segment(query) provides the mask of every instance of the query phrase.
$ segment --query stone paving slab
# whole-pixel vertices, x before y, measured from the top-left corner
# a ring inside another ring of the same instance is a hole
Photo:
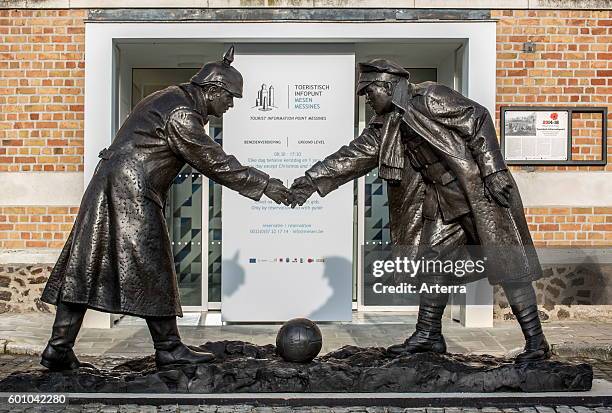
[[[354,324],[338,323],[320,323],[323,336],[322,354],[346,345],[373,346],[386,346],[403,341],[414,329],[415,318],[413,314],[400,317],[395,313],[387,318],[395,322],[378,324],[363,323],[363,318]],[[518,324],[514,322],[502,322],[491,328],[466,328],[449,320],[444,320],[443,327],[449,351],[478,354],[507,355],[522,347],[524,343]],[[586,356],[595,355],[600,359],[612,359],[612,323],[581,322],[570,321],[566,322],[544,322],[543,327],[549,341],[557,352],[575,356]],[[153,352],[152,342],[144,322],[136,319],[133,323],[121,324],[111,329],[82,328],[74,349],[78,354],[99,355],[149,354]],[[50,334],[54,316],[48,313],[16,314],[5,313],[0,316],[0,353],[29,354],[39,354],[45,346]],[[242,340],[261,345],[274,343],[279,324],[240,324],[223,326],[183,325],[179,327],[184,341],[189,344],[201,344],[207,341]],[[376,316],[375,321],[383,320],[384,316]],[[398,320],[407,320],[403,324]]]

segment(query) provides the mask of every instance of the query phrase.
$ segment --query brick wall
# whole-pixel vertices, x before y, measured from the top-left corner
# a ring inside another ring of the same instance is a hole
[[[608,136],[612,131],[612,12],[587,10],[493,10],[492,17],[498,19],[497,30],[497,94],[496,111],[497,127],[499,133],[499,108],[506,105],[523,106],[537,105],[544,106],[608,106]],[[581,131],[580,138],[573,142],[573,153],[577,155],[577,159],[593,159],[598,135],[596,120],[590,115],[581,114],[575,127],[583,125],[589,128]],[[540,166],[535,170],[612,171],[612,142],[608,141],[608,164],[605,168],[600,166]],[[528,41],[535,42],[535,53],[523,53],[523,44]]]
[[[83,171],[84,23],[88,10],[5,10],[0,10],[0,139],[0,171]],[[589,105],[610,106],[612,102],[612,12],[585,10],[492,10],[492,17],[499,19],[497,26],[497,119],[500,105]],[[574,154],[583,159],[592,159],[600,136],[595,125],[581,131],[581,135],[574,141]],[[537,170],[602,170],[604,167],[538,167]],[[525,41],[533,41],[536,45],[536,53],[521,52]],[[612,109],[609,115],[609,135],[612,131]],[[607,150],[608,155],[612,155],[612,138]],[[612,162],[605,168],[612,171]]]
[[[529,227],[536,245],[541,246],[566,245],[612,245],[612,207],[589,207],[585,208],[555,207],[543,207],[539,208],[525,208],[526,216]]]
[[[78,211],[78,207],[52,207],[39,206],[35,207],[0,207],[0,249],[52,248],[57,249],[62,248],[69,234]]]
[[[603,133],[602,124],[602,115],[598,113],[572,113],[572,129],[571,133],[572,141],[572,160],[602,160],[602,154]]]
[[[83,171],[84,66],[84,22],[87,12],[83,10],[0,10],[0,143],[0,172],[35,171]]]

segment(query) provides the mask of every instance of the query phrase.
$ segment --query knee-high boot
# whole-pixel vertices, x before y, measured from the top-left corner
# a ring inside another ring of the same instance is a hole
[[[211,353],[205,352],[200,352],[192,350],[182,343],[177,326],[176,317],[147,317],[146,320],[150,333],[154,343],[156,364],[158,368],[162,368],[174,365],[179,365],[205,363],[214,360],[215,356]]]
[[[81,367],[86,367],[93,368],[94,366],[88,363],[81,363],[74,354],[73,347],[84,318],[86,307],[82,305],[60,302],[57,306],[55,320],[52,329],[52,334],[48,344],[41,354],[41,364],[51,370],[57,371],[66,370],[72,370]]]
[[[524,349],[515,359],[515,363],[520,363],[543,360],[550,358],[551,354],[550,346],[547,342],[542,329],[537,307],[535,292],[531,283],[504,283],[502,286],[507,297],[512,311],[520,325],[522,331],[526,342]]]
[[[431,294],[423,293],[420,297],[420,304],[415,332],[402,344],[394,345],[386,350],[393,355],[408,354],[427,352],[446,353],[446,344],[441,331],[442,327],[441,322],[442,317],[449,298],[449,294]]]

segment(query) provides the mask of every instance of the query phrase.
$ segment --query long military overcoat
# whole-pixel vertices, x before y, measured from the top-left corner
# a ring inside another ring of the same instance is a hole
[[[174,178],[186,163],[215,181],[252,199],[259,200],[268,182],[268,175],[251,167],[245,167],[234,157],[228,154],[205,133],[205,125],[208,121],[205,104],[199,86],[190,84],[170,87],[149,96],[139,103],[121,127],[111,146],[100,154],[101,159],[86,190],[72,231],[50,276],[42,296],[44,302],[56,304],[60,301],[85,304],[90,308],[108,312],[147,316],[169,316],[182,315],[171,246],[163,211],[164,202]]]
[[[477,232],[487,260],[486,275],[491,283],[532,281],[541,277],[541,269],[526,222],[519,192],[509,172],[512,181],[511,206],[507,208],[502,207],[485,195],[484,176],[507,169],[499,147],[492,119],[486,108],[445,86],[432,82],[411,85],[412,92],[404,101],[396,103],[403,113],[402,121],[419,134],[432,145],[442,161],[453,171],[466,195],[473,213]],[[306,172],[313,181],[319,194],[324,196],[342,184],[365,174],[379,165],[379,155],[381,148],[381,127],[384,123],[384,115],[373,118],[359,137],[315,165]],[[394,245],[406,246],[429,242],[420,238],[422,226],[422,205],[424,197],[424,184],[420,175],[406,159],[401,184],[397,186],[388,185],[391,238]]]

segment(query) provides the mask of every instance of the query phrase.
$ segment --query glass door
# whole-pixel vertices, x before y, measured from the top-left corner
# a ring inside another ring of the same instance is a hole
[[[221,196],[222,186],[212,180],[208,180],[208,194],[207,198],[208,214],[208,239],[207,243],[208,249],[208,275],[207,282],[205,286],[207,290],[207,308],[213,310],[221,308],[221,284],[222,242],[222,219]],[[211,117],[209,123],[209,134],[214,141],[221,145],[223,144],[222,123],[222,119]]]

